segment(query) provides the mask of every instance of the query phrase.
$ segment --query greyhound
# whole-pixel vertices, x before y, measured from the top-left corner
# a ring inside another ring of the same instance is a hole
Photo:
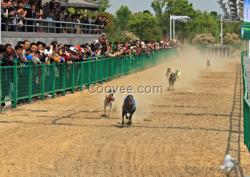
[[[176,79],[177,75],[176,77],[176,73],[172,72],[169,77],[168,79],[169,85],[169,89],[170,91],[172,87],[172,90],[174,90],[174,86]]]
[[[171,68],[168,68],[166,73],[166,77],[169,78],[170,75],[172,71],[171,72]]]
[[[171,88],[174,89],[174,85],[177,78],[178,77],[179,78],[180,77],[180,73],[178,69],[176,72],[172,72],[171,68],[168,68],[166,74],[166,76],[168,80],[169,86],[168,90],[171,90]]]
[[[106,113],[106,107],[109,106],[109,113],[111,111],[113,102],[115,101],[115,90],[110,90],[106,96],[105,95],[104,104],[104,113]]]
[[[207,67],[208,69],[211,65],[210,61],[211,60],[207,59]]]
[[[131,125],[132,125],[132,117],[136,110],[136,106],[134,98],[132,95],[128,95],[125,99],[122,107],[122,126],[124,126],[124,116],[126,116],[126,119],[129,119],[128,123],[126,124]],[[128,115],[129,113],[129,117]]]

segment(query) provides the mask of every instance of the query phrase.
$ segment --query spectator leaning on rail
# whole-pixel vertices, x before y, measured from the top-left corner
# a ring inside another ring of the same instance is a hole
[[[20,65],[26,63],[27,61],[23,54],[23,49],[22,45],[18,44],[15,47],[15,51],[13,50],[11,45],[10,44],[6,44],[4,48],[5,49],[0,51],[4,53],[3,54],[1,60],[2,66],[12,66],[15,64]],[[10,91],[12,94],[13,84],[13,71],[12,69],[8,69],[6,68],[7,69],[2,69],[1,75],[1,79],[2,85],[4,85],[5,86],[1,88],[2,94],[2,96],[1,101],[4,102],[0,105],[2,106],[5,106],[4,100],[5,102],[5,97],[9,95]],[[22,84],[25,79],[23,78],[21,79],[17,79],[20,80],[20,85],[22,85]],[[22,73],[20,71],[20,75],[16,77],[18,77],[22,76]],[[3,49],[2,46],[1,48]]]
[[[101,57],[117,57],[127,55],[139,55],[143,53],[148,55],[154,50],[162,48],[167,48],[169,45],[169,43],[163,41],[159,43],[155,42],[134,41],[130,42],[122,43],[117,42],[113,43],[109,42],[105,34],[104,34],[97,40],[93,44],[72,45],[68,45],[58,44],[58,42],[54,41],[48,46],[44,43],[40,41],[36,43],[31,43],[27,40],[23,41],[19,41],[14,50],[10,44],[0,45],[0,56],[1,66],[3,66],[1,70],[2,94],[2,102],[5,102],[5,98],[10,95],[10,91],[12,93],[13,83],[14,70],[4,66],[13,66],[14,64],[21,65],[28,65],[26,64],[38,65],[42,63],[48,65],[52,63],[67,63],[66,68],[66,74],[67,80],[70,79],[70,73],[71,69],[70,65],[74,62],[78,62],[97,59]],[[18,91],[22,90],[21,94],[28,95],[27,91],[22,88],[28,85],[29,67],[20,67],[18,71]],[[36,90],[40,88],[39,86],[41,83],[41,70],[37,69],[40,67],[34,67],[32,72],[33,84],[32,88]],[[59,65],[55,65],[55,77],[59,78],[63,75],[62,70],[58,69]],[[46,69],[46,77],[51,75]],[[79,76],[76,77],[79,79]]]
[[[136,41],[123,43],[116,42],[114,43],[109,42],[105,34],[104,34],[97,40],[93,44],[72,45],[68,45],[58,44],[58,42],[54,41],[48,46],[44,43],[40,41],[36,43],[31,43],[27,40],[18,42],[18,45],[22,47],[23,56],[25,57],[28,62],[32,62],[34,64],[39,64],[43,63],[50,64],[54,62],[57,63],[67,63],[78,62],[88,60],[92,58],[105,57],[114,57],[126,55],[139,55],[145,52],[148,56],[153,50],[156,50],[160,48],[164,48],[168,47],[168,43],[162,41],[161,43],[153,42]],[[12,49],[11,45],[5,45],[9,52],[1,52],[0,56],[2,56],[2,61],[5,60],[5,62],[1,64],[5,65],[6,61],[13,61],[13,56],[11,53],[11,49]]]
[[[11,44],[5,44],[5,52],[4,52],[1,60],[2,66],[13,66],[14,64],[14,59],[15,61],[14,56],[14,51]]]

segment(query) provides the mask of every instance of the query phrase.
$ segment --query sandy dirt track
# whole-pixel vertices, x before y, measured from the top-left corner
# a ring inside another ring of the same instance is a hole
[[[236,160],[240,162],[241,167],[238,171],[236,176],[250,175],[250,155],[244,145],[243,140],[241,92],[241,75],[239,59],[223,60],[213,60],[211,69],[206,69],[206,62],[198,52],[190,49],[178,58],[170,59],[165,63],[150,69],[106,83],[103,86],[133,86],[135,92],[139,86],[164,86],[162,94],[134,94],[136,99],[138,108],[135,117],[133,127],[121,128],[121,107],[124,95],[118,93],[117,98],[109,118],[102,117],[104,95],[96,94],[91,94],[87,91],[31,104],[21,106],[14,110],[10,110],[0,114],[0,177],[171,177],[182,176],[186,177],[225,176],[219,169],[226,153],[232,154]],[[167,67],[178,68],[181,72],[181,78],[177,81],[175,91],[166,91],[166,84],[165,74]]]

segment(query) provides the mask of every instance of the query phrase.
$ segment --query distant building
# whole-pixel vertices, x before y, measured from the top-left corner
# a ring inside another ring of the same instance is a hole
[[[225,16],[225,17],[235,20],[243,20],[243,16],[244,16],[243,12],[244,0],[217,0],[217,1],[220,5],[224,12]]]

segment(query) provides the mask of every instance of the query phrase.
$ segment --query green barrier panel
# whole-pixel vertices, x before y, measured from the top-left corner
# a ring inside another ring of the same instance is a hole
[[[4,102],[12,101],[13,99],[12,91],[13,89],[14,67],[1,67],[1,95],[2,95],[1,99],[1,103],[6,103]]]
[[[176,55],[176,49],[165,49],[163,50],[155,51],[150,54],[132,55],[113,58],[92,58],[81,62],[70,64],[62,63],[64,64],[53,63],[49,65],[44,64],[38,65],[34,65],[30,63],[26,65],[17,66],[17,63],[13,66],[0,66],[0,102],[3,103],[11,101],[14,108],[17,106],[18,101],[23,100],[28,100],[30,103],[34,97],[42,99],[42,100],[49,94],[55,97],[56,93],[61,92],[64,96],[67,90],[73,93],[77,89],[83,90],[83,87],[87,87],[91,84],[101,83],[121,76],[140,71],[155,65],[159,62],[164,60],[167,56]]]
[[[31,99],[32,97],[32,96],[36,95],[36,96],[40,96],[41,95],[42,83],[42,65],[32,65],[31,68],[31,75],[33,76],[29,76],[33,79],[31,81],[33,85],[32,86],[31,95],[32,93]],[[57,85],[56,83],[55,85]]]
[[[17,69],[17,78],[18,82],[17,91],[17,97],[20,99],[27,99],[29,94],[29,89],[28,91],[29,85],[29,66],[18,66]]]
[[[244,142],[250,152],[250,105],[248,95],[248,82],[246,72],[246,68],[244,62],[244,57],[247,56],[247,52],[242,52],[241,55],[242,70],[243,80],[243,95],[244,93],[243,101],[243,105],[244,123]]]
[[[77,63],[74,63],[74,87],[72,87],[77,89],[81,87],[81,62]]]
[[[43,77],[45,77],[44,84],[45,82],[44,89],[45,94],[50,94],[52,90],[52,65],[46,65],[44,66],[45,68],[45,73],[42,74],[46,75]]]
[[[64,79],[63,75],[64,69],[64,64],[56,64],[55,67],[55,90],[58,91],[63,91],[63,89],[64,87],[63,88],[64,83],[63,79]]]

